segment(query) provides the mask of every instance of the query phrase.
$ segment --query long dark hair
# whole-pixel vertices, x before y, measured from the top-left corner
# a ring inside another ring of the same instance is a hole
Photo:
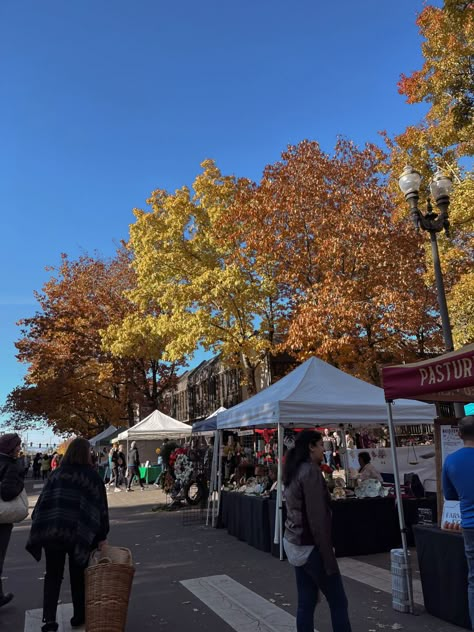
[[[69,445],[64,456],[61,461],[61,466],[80,465],[88,465],[92,466],[91,451],[91,447],[88,441],[83,438],[75,438]]]
[[[287,452],[285,462],[283,476],[283,482],[285,486],[289,485],[295,476],[301,464],[309,459],[310,455],[309,445],[316,445],[322,438],[321,432],[306,430],[298,434],[294,447]]]

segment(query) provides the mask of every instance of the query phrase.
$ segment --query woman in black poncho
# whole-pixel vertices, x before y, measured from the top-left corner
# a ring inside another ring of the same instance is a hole
[[[60,465],[50,476],[39,498],[32,516],[32,525],[26,548],[39,562],[44,548],[46,561],[46,571],[44,589],[42,632],[54,632],[59,628],[56,619],[57,606],[62,580],[66,555],[69,557],[69,569],[74,615],[71,620],[71,627],[78,627],[84,624],[85,617],[85,600],[84,573],[91,551],[95,548],[101,548],[105,542],[109,529],[107,498],[104,484],[92,465],[90,454],[90,445],[85,439],[77,438],[72,441]]]

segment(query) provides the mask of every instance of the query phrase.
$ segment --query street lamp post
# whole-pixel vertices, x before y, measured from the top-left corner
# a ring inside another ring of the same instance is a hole
[[[444,284],[437,241],[437,234],[443,230],[449,237],[449,227],[448,210],[452,188],[452,180],[438,168],[430,184],[430,190],[440,214],[434,213],[429,199],[427,203],[427,211],[424,215],[418,208],[418,203],[421,180],[421,175],[410,166],[406,166],[399,179],[399,185],[409,205],[412,219],[417,230],[422,229],[429,232],[436,284],[438,302],[446,351],[453,351],[454,347]],[[464,417],[464,408],[462,404],[455,403],[456,417]]]

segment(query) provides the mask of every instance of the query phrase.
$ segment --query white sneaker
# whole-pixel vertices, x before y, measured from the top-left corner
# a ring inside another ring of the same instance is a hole
[[[115,488],[114,492],[121,492],[122,491],[121,488]]]

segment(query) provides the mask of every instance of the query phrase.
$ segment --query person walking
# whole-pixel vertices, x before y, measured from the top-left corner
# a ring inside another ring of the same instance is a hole
[[[127,492],[133,491],[131,488],[132,483],[136,475],[137,476],[142,492],[145,489],[141,480],[139,470],[140,460],[135,440],[131,444],[131,448],[128,453],[128,466],[129,474]]]
[[[111,477],[110,481],[108,485],[109,489],[113,484],[115,488],[114,492],[121,492],[120,484],[120,480],[119,459],[118,443],[114,443],[110,451],[109,456],[109,461],[111,469]]]
[[[51,471],[55,471],[59,465],[60,460],[59,458],[59,454],[55,452],[52,457],[51,460],[50,464],[51,466]]]
[[[33,463],[33,477],[36,481],[40,478],[41,466],[41,454],[37,453],[34,458]]]
[[[41,465],[42,481],[46,480],[48,476],[51,469],[51,462],[50,457],[46,454],[44,454],[41,461]]]
[[[464,447],[449,455],[444,462],[442,478],[443,493],[446,500],[460,500],[461,524],[464,541],[464,546],[468,567],[468,598],[471,627],[474,631],[474,475],[474,416],[470,415],[460,419],[458,423],[459,434],[464,443]]]
[[[118,459],[119,479],[120,485],[125,484],[123,485],[127,486],[127,459],[124,453],[122,444],[119,444],[118,449]]]
[[[332,543],[330,497],[320,467],[324,460],[324,451],[323,438],[319,432],[303,431],[297,437],[293,448],[287,451],[283,479],[287,511],[287,519],[285,524],[284,547],[289,561],[295,568],[298,597],[297,614],[297,632],[314,632],[314,614],[320,590],[325,596],[330,608],[333,632],[352,632],[348,612],[348,604]]]
[[[64,570],[66,555],[69,560],[69,570],[73,608],[72,627],[83,626],[85,619],[85,598],[84,571],[87,565],[91,551],[104,545],[109,531],[109,523],[107,498],[103,482],[91,464],[90,447],[88,441],[82,438],[76,438],[70,443],[60,465],[50,476],[38,500],[32,516],[32,524],[26,548],[36,560],[40,561],[43,549],[45,553],[46,567],[43,602],[43,621],[42,632],[54,632],[59,628],[56,619],[58,601]]]
[[[336,448],[335,443],[333,438],[330,434],[328,428],[325,428],[323,438],[322,436],[324,451],[324,460],[326,464],[333,468],[335,467],[335,462],[334,458],[336,453]]]
[[[1,500],[6,502],[14,500],[24,489],[24,471],[23,464],[18,462],[18,456],[20,451],[21,439],[16,433],[8,433],[0,436],[0,494]],[[0,607],[9,603],[13,598],[13,593],[4,593],[2,581],[3,567],[13,527],[13,523],[0,523]]]

